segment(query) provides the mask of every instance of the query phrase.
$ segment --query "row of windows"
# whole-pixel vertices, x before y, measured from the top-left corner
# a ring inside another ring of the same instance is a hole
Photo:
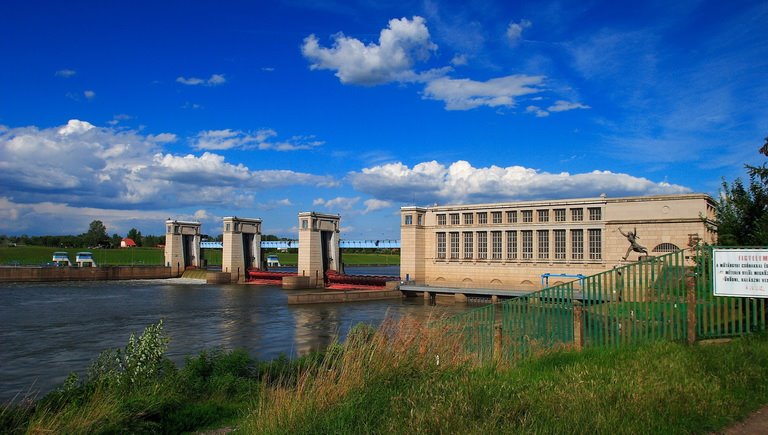
[[[550,222],[550,217],[555,222],[566,222],[567,211],[570,211],[570,221],[575,222],[579,222],[584,221],[584,208],[572,208],[568,209],[562,208],[550,210],[549,209],[510,211],[503,212],[499,211],[485,212],[446,213],[436,214],[437,226],[446,226],[450,221],[450,225],[478,225],[510,223],[516,223],[520,222],[525,223],[543,223]],[[602,220],[602,209],[599,207],[589,207],[587,216],[590,221],[598,221]],[[412,225],[412,220],[411,215],[406,215],[405,220],[405,225]]]
[[[475,259],[484,260],[488,259],[497,260],[504,258],[511,260],[536,260],[566,260],[567,252],[566,229],[555,230],[530,230],[490,231],[490,253],[489,249],[489,232],[485,231],[471,232],[440,232],[436,233],[436,258],[441,259],[449,258],[453,260],[463,259],[468,260]],[[602,231],[598,229],[587,229],[587,252],[589,260],[602,260]],[[572,260],[585,260],[584,229],[570,229],[570,255]],[[447,246],[447,237],[450,244]]]

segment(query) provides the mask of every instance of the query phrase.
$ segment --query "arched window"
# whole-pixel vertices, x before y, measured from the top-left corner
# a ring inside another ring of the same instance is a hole
[[[662,243],[653,248],[652,252],[661,253],[669,253],[677,251],[681,248],[671,243]]]

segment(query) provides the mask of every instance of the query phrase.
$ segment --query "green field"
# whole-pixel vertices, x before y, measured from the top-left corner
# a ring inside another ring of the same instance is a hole
[[[70,260],[74,262],[76,253],[82,251],[92,252],[97,265],[162,265],[164,261],[164,250],[160,248],[144,248],[143,247],[120,249],[68,249],[33,246],[18,246],[16,247],[0,247],[0,265],[44,265],[51,262],[53,252],[60,251],[68,252]],[[400,258],[399,254],[383,253],[343,253],[343,262],[347,265],[399,265]],[[205,249],[202,254],[209,266],[220,266],[222,251],[214,249]],[[297,266],[298,253],[277,253],[282,265],[287,266]]]
[[[91,252],[98,266],[107,265],[162,265],[164,260],[164,250],[160,248],[137,248],[115,249],[90,249],[74,248],[68,249],[33,246],[19,246],[15,247],[0,247],[0,265],[45,265],[51,262],[53,252],[62,251],[67,252],[71,261],[75,261],[76,252],[86,251]]]
[[[370,253],[344,253],[342,250],[342,262],[346,265],[400,265],[400,254]],[[281,265],[286,266],[294,266],[298,264],[298,253],[277,253]]]

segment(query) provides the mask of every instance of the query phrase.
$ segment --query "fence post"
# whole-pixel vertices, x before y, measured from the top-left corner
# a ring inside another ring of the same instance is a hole
[[[575,347],[577,351],[582,351],[584,348],[584,331],[583,312],[582,303],[577,300],[573,300],[573,338]]]
[[[687,296],[687,343],[691,345],[695,344],[697,336],[696,330],[697,326],[696,309],[697,297],[696,293],[698,277],[696,273],[695,276],[686,278]]]
[[[493,349],[493,357],[496,362],[502,362],[502,339],[503,335],[502,326],[501,324],[494,324]]]

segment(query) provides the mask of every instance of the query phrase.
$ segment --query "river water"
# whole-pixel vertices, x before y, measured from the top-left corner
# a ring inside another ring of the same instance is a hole
[[[288,292],[274,286],[232,285],[207,285],[198,280],[155,280],[0,284],[0,403],[27,395],[41,395],[59,386],[71,371],[83,374],[103,349],[124,347],[131,332],[140,333],[146,326],[164,319],[165,330],[171,339],[167,355],[178,364],[202,350],[217,347],[229,349],[244,348],[257,359],[271,359],[283,354],[293,357],[324,347],[337,338],[343,339],[350,327],[360,322],[378,325],[387,316],[413,316],[426,320],[466,310],[465,304],[426,305],[422,298],[315,305],[287,305]],[[348,269],[348,273],[398,275],[398,267],[363,270]]]

